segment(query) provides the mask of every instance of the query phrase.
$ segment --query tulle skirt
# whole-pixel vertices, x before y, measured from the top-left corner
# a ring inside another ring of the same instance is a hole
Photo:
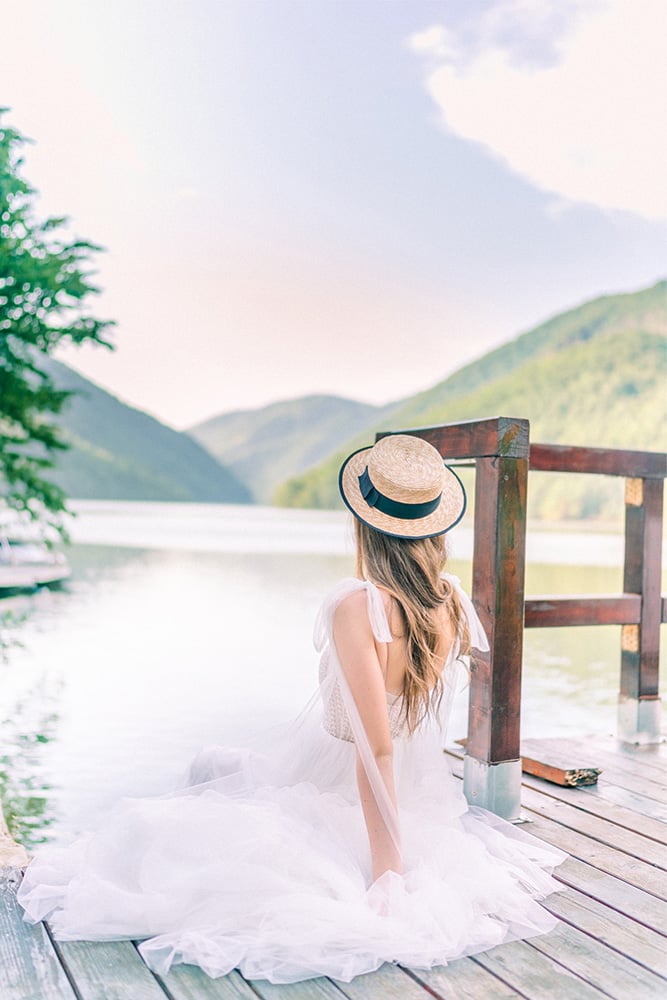
[[[28,921],[48,918],[57,940],[141,939],[140,951],[150,968],[163,974],[176,962],[195,963],[211,976],[221,976],[238,967],[246,977],[285,983],[322,975],[346,981],[390,961],[425,969],[517,939],[548,932],[557,922],[537,901],[561,887],[549,873],[566,855],[481,809],[467,807],[460,784],[451,775],[435,729],[395,743],[394,763],[405,874],[387,873],[372,884],[369,846],[356,783],[354,745],[327,734],[312,711],[297,723],[245,748],[207,747],[193,760],[185,786],[160,797],[119,800],[96,832],[85,834],[66,847],[42,846],[28,867],[18,895]]]

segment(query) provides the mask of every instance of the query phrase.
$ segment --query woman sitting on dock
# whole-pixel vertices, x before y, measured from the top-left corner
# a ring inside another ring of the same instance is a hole
[[[390,961],[422,969],[550,930],[556,921],[537,901],[560,887],[549,872],[565,855],[482,810],[469,807],[441,749],[462,655],[489,647],[471,602],[455,578],[445,573],[445,533],[460,520],[466,507],[463,486],[429,443],[407,435],[392,435],[348,457],[340,472],[340,494],[356,519],[357,577],[342,581],[325,600],[316,623],[315,640],[321,654],[318,692],[294,723],[240,748],[206,747],[191,764],[189,785],[166,796],[120,800],[101,828],[66,847],[44,846],[28,867],[18,897],[30,921],[48,918],[57,939],[144,939],[139,950],[150,967],[161,974],[178,961],[197,964],[214,977],[238,967],[246,977],[284,983],[325,974],[346,981]]]

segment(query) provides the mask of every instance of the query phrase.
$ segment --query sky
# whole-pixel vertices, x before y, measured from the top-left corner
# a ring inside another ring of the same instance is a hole
[[[25,148],[23,174],[39,191],[37,214],[70,216],[72,232],[106,247],[96,260],[101,292],[92,305],[96,315],[116,320],[114,353],[91,347],[61,351],[60,358],[126,401],[181,429],[218,413],[324,391],[379,404],[413,394],[538,322],[596,295],[635,290],[667,274],[667,139],[665,126],[667,7],[663,0],[139,0],[23,0],[4,9],[15,43],[4,46],[0,69],[0,105],[11,109],[3,118],[35,141]]]

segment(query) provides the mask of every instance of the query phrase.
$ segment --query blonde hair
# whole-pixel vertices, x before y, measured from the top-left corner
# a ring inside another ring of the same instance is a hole
[[[355,531],[357,551],[357,577],[368,579],[387,590],[397,604],[401,617],[407,646],[408,662],[403,691],[404,714],[408,730],[411,734],[428,714],[436,715],[443,696],[443,680],[439,662],[438,647],[443,636],[439,610],[446,606],[454,633],[454,643],[459,642],[459,656],[470,652],[470,637],[468,625],[457,594],[451,584],[441,576],[446,562],[446,547],[444,534],[422,539],[406,539],[385,535],[355,518]]]

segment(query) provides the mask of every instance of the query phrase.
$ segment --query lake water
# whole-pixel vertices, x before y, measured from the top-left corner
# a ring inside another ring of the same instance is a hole
[[[59,840],[96,822],[118,796],[160,794],[180,783],[192,755],[205,743],[235,743],[247,733],[291,718],[314,691],[318,664],[311,637],[313,618],[323,595],[339,578],[352,574],[351,527],[345,514],[191,504],[79,502],[68,555],[74,573],[66,588],[0,601],[4,659],[0,666],[0,789],[7,812],[22,815],[21,835],[29,845],[46,836]],[[523,729],[525,736],[614,732],[619,668],[620,627],[528,631],[526,635],[523,698]],[[529,538],[528,593],[603,593],[621,590],[622,539],[612,534],[531,532]],[[472,533],[464,526],[452,532],[450,568],[469,586]],[[449,737],[466,735],[466,694],[455,705]]]

